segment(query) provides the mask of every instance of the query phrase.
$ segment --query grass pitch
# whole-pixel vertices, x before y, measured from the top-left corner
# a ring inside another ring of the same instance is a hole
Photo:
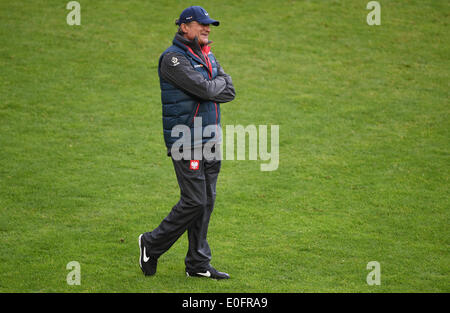
[[[0,292],[449,292],[449,111],[449,1],[381,1],[381,26],[367,26],[367,1],[199,1],[222,26],[212,28],[213,52],[234,81],[237,92],[235,101],[222,105],[222,125],[280,125],[280,167],[274,172],[260,172],[260,161],[224,161],[218,184],[218,197],[208,233],[215,267],[230,273],[233,279],[219,282],[186,278],[183,265],[188,242],[185,235],[160,259],[156,277],[144,278],[138,266],[137,235],[155,228],[179,198],[178,187],[170,159],[166,157],[162,134],[161,109],[157,64],[160,53],[169,46],[176,30],[173,21],[189,3],[180,1],[81,1],[81,26],[69,26],[66,22],[67,11],[65,1],[0,1]],[[381,266],[381,285],[368,286],[366,263],[377,260]],[[68,285],[66,264],[76,260],[81,266],[81,285]]]

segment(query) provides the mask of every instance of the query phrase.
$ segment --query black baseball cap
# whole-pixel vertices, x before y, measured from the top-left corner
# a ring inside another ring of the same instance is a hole
[[[210,18],[208,12],[203,8],[199,6],[191,6],[182,11],[179,18],[176,22],[177,25],[181,25],[183,23],[188,23],[194,21],[196,21],[202,24],[211,24],[215,26],[219,26],[220,22],[216,20]]]

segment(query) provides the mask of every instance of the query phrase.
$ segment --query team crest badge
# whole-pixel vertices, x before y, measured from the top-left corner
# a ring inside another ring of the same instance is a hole
[[[193,170],[198,170],[199,168],[199,160],[190,160],[190,169]]]

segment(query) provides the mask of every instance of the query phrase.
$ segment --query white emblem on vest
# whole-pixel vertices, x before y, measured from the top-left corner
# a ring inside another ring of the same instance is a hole
[[[174,66],[176,66],[180,64],[178,61],[178,58],[174,57],[173,56],[171,60]]]

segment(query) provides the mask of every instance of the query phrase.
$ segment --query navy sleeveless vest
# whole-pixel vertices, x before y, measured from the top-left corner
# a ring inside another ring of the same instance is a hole
[[[191,146],[200,146],[215,137],[215,131],[211,132],[208,136],[202,136],[201,142],[194,142],[194,122],[196,118],[202,117],[202,129],[196,129],[203,134],[205,127],[212,125],[216,125],[216,130],[220,123],[220,108],[219,103],[202,100],[179,89],[168,82],[161,77],[160,69],[162,59],[167,52],[176,52],[185,56],[190,62],[193,68],[202,74],[206,79],[211,80],[217,76],[217,64],[214,55],[208,50],[209,65],[206,63],[189,47],[180,42],[175,38],[172,45],[161,54],[159,61],[158,72],[160,81],[162,108],[163,133],[166,146],[169,149],[183,135],[177,136],[171,136],[172,128],[177,125],[184,125],[190,128],[191,134]]]

